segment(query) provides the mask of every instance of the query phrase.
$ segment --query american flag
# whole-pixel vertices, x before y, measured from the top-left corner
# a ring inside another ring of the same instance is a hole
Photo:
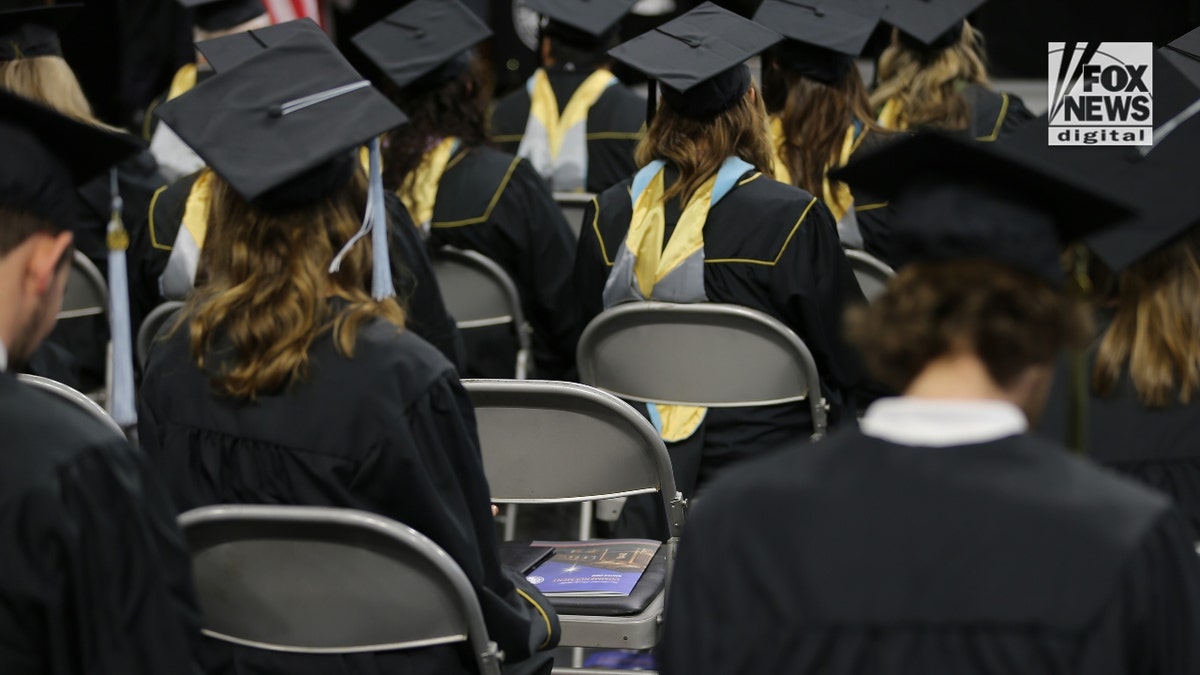
[[[305,17],[309,18],[324,26],[320,0],[264,0],[273,24]]]

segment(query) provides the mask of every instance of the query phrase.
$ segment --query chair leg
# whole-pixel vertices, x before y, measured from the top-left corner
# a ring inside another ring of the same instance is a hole
[[[509,504],[505,506],[504,520],[504,541],[511,541],[515,539],[516,531],[518,508],[518,504]]]
[[[592,539],[592,524],[595,506],[593,502],[581,502],[579,530],[579,540],[584,541]]]

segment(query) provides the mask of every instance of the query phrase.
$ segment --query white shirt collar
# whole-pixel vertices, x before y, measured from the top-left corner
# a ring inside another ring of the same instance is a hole
[[[879,400],[870,406],[859,424],[864,435],[903,445],[914,446],[943,447],[983,443],[1006,437],[1025,433],[1028,429],[1027,419],[1020,409],[1011,403],[998,400],[960,400],[899,397]]]
[[[7,370],[8,360],[8,355],[4,343],[0,340],[0,372],[4,372]]]

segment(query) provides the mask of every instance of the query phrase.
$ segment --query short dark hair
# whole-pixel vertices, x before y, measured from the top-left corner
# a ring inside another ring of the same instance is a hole
[[[36,215],[26,210],[0,206],[0,258],[7,255],[35,234],[42,233],[55,236],[62,232],[63,228],[48,218]]]
[[[981,358],[993,380],[1000,386],[1009,386],[1027,367],[1052,364],[1064,349],[1084,347],[1091,334],[1091,319],[1084,306],[1038,276],[990,261],[961,261],[911,264],[902,269],[883,295],[870,305],[852,308],[847,314],[847,338],[859,348],[873,377],[897,391],[904,391],[931,361],[960,350],[969,351]]]

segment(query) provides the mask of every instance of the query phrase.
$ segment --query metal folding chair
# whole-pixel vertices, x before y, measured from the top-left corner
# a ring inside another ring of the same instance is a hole
[[[143,367],[146,365],[153,343],[167,324],[171,322],[184,305],[182,301],[168,301],[159,305],[144,318],[137,334],[135,347],[138,361]]]
[[[526,379],[532,353],[531,336],[532,330],[524,317],[517,288],[509,276],[497,263],[477,252],[461,250],[451,247],[437,249],[432,257],[433,269],[448,310],[455,320],[460,331],[507,325],[512,324],[516,345],[514,379]]]
[[[555,192],[553,196],[563,213],[577,241],[583,226],[583,219],[587,205],[591,203],[596,196],[590,193],[560,192]]]
[[[550,504],[579,503],[658,492],[670,530],[666,548],[666,581],[646,610],[632,616],[559,615],[563,631],[562,646],[620,649],[648,649],[657,644],[663,607],[685,514],[685,502],[675,486],[671,463],[665,446],[654,427],[631,406],[612,395],[589,386],[563,382],[494,380],[469,380],[464,383],[475,407],[485,469],[494,502],[502,504]]]
[[[107,317],[109,304],[107,284],[102,273],[84,254],[75,250],[70,264],[69,275],[57,321],[61,322],[98,317]],[[105,405],[108,401],[111,388],[112,366],[111,345],[106,348],[104,386],[102,390],[86,393],[93,400]]]
[[[815,361],[803,341],[781,322],[761,312],[743,306],[711,303],[679,304],[634,301],[602,312],[585,328],[578,345],[577,360],[581,381],[612,393],[624,400],[709,407],[752,407],[807,401],[810,408],[814,439],[825,435],[828,407],[822,395]]]
[[[868,302],[872,302],[885,291],[889,282],[895,275],[895,271],[885,263],[863,251],[855,249],[845,249],[844,251],[862,291]]]
[[[293,653],[338,654],[400,650],[461,643],[472,652],[482,675],[501,675],[498,646],[489,640],[479,602],[465,574],[441,548],[411,528],[378,515],[347,509],[288,506],[226,505],[199,508],[180,515],[179,522],[192,555],[194,580],[204,620],[203,632],[212,638],[253,648]]]
[[[27,374],[19,374],[17,379],[35,388],[58,397],[81,409],[124,438],[125,433],[105,409],[95,402],[92,398],[69,386],[51,379]]]

